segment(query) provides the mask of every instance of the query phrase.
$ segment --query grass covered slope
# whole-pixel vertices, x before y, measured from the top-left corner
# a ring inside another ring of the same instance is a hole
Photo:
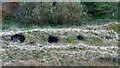
[[[106,29],[107,25],[94,26],[94,28],[92,25],[90,26],[83,27],[79,28],[70,28],[52,29],[33,29],[24,31],[8,32],[3,32],[1,33],[2,41],[4,42],[0,42],[2,45],[2,53],[1,57],[3,60],[3,65],[23,65],[21,66],[28,65],[51,65],[80,65],[84,66],[88,65],[93,66],[91,65],[100,66],[111,66],[118,65],[118,63],[117,59],[119,59],[117,51],[118,49],[118,35],[115,31],[110,29],[111,30]],[[17,32],[23,34],[26,38],[26,39],[24,43],[15,43],[10,41],[10,36],[16,34]],[[58,36],[60,40],[58,43],[52,43],[54,44],[48,43],[48,36],[51,35]],[[80,35],[84,36],[84,40],[77,40],[76,36],[78,35]],[[112,39],[106,39],[106,35],[107,37],[108,35],[112,37]],[[119,25],[118,23],[117,25]]]

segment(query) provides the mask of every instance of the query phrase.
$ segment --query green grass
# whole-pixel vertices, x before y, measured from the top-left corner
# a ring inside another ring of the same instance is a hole
[[[2,26],[2,31],[4,32],[5,31],[9,31],[10,28],[15,28],[27,30],[36,29],[40,29],[38,28],[42,29],[46,29],[44,28],[48,29],[53,28],[51,29],[62,28],[68,28],[74,25],[69,24],[61,25],[54,25],[56,26],[47,25],[35,26],[37,25],[29,26],[25,26],[21,23],[17,22],[12,22],[10,23],[3,23]]]
[[[106,29],[113,30],[118,33],[120,33],[120,24],[110,24],[106,27],[108,28]]]
[[[2,24],[2,30],[7,30],[11,28],[22,28],[23,25],[20,23],[15,23],[17,24],[11,23],[9,24]]]
[[[42,25],[34,25],[34,23],[29,24],[25,26],[24,23],[25,25],[25,23],[17,21],[16,19],[11,17],[5,16],[3,16],[2,19],[3,23],[2,24],[2,30],[5,31],[10,29],[11,28],[19,28],[19,29],[23,28],[24,30],[28,30],[36,28],[50,28],[54,29],[59,28],[68,28],[73,26],[77,26],[75,27],[79,26],[86,25],[85,23],[82,23],[86,21],[82,21],[77,23],[73,23],[69,22],[69,23],[64,22],[64,23],[60,25],[61,24],[55,24],[53,25],[49,24],[45,24],[45,23]],[[120,33],[120,28],[119,30],[120,26],[120,23],[119,25],[117,24],[111,24],[107,26],[108,29],[112,29],[117,32]],[[87,24],[91,24],[89,23],[88,22],[90,21],[88,21],[87,20]],[[95,21],[99,23],[101,22]],[[104,21],[104,20],[103,19],[103,21]]]
[[[31,42],[35,43],[39,42],[37,43],[43,43],[47,42],[47,36],[45,34],[44,37],[42,33],[41,35],[39,32],[31,32],[33,33],[29,33],[25,34],[26,40],[26,42],[31,43]],[[39,36],[38,37],[38,35],[39,35]]]
[[[97,46],[102,45],[103,45],[103,39],[98,37],[89,37],[86,42],[90,44],[97,45]]]
[[[50,28],[54,29],[59,28],[68,28],[72,26],[73,26],[73,24],[74,23],[70,23],[60,24],[62,25],[58,24],[54,24],[54,25],[49,24],[37,25],[31,22],[31,24],[25,25],[24,26],[25,23],[17,21],[16,19],[8,16],[3,16],[2,19],[3,23],[2,24],[2,30],[5,31],[9,30],[11,28],[17,28],[21,29],[21,28],[25,30],[28,30],[36,28],[43,28],[41,29],[46,28]],[[74,27],[75,26],[79,26],[80,24],[81,23],[77,24],[74,24]]]
[[[22,28],[23,27],[22,23],[16,21],[16,19],[8,16],[3,16],[2,19],[3,23],[2,24],[2,30],[6,30],[10,28],[15,28],[13,27]]]
[[[32,58],[36,59],[40,60],[38,59],[44,59],[42,58],[46,56],[50,58],[52,57],[50,53],[48,52],[46,52],[42,50],[32,50],[30,51],[23,49],[22,50],[18,48],[13,47],[15,48],[9,47],[9,49],[7,48],[0,56],[1,59],[3,59],[3,61],[12,61],[17,59],[18,60],[23,60],[34,59]]]
[[[19,22],[14,18],[7,16],[3,16],[2,19],[3,23],[2,24],[2,30],[5,31],[9,30],[11,28],[17,28],[21,29],[22,28],[26,30],[28,30],[36,28],[54,28],[52,29],[57,28],[65,28],[63,27],[67,28],[65,27],[70,27],[74,24],[69,23],[60,25],[58,24],[54,25],[48,24],[38,25],[34,25],[34,23],[29,24],[25,26],[24,24],[26,23],[20,22]],[[31,26],[31,24],[32,24],[32,25]]]
[[[30,55],[34,56],[32,57],[37,59],[40,58],[42,59],[43,58],[42,54],[43,56],[44,51],[40,50],[42,51],[32,50],[32,54]]]
[[[26,39],[27,42],[31,42],[33,40],[34,36],[30,34],[26,34],[28,35],[25,35]]]
[[[76,43],[78,41],[72,36],[66,36],[65,39],[66,43]]]
[[[120,64],[120,60],[119,62],[120,58],[120,57],[116,56],[115,57],[111,56],[107,57],[101,57],[97,59],[101,62],[108,62],[114,64]]]

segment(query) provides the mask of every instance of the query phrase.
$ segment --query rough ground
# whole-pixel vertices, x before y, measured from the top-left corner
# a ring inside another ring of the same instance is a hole
[[[0,35],[2,39],[1,38],[0,43],[2,47],[2,49],[0,49],[0,53],[1,55],[0,57],[4,66],[27,66],[25,65],[29,66],[33,65],[37,66],[41,65],[46,66],[53,66],[51,65],[58,66],[62,65],[64,66],[68,65],[75,66],[77,65],[82,66],[114,66],[118,65],[118,48],[118,35],[115,31],[106,29],[102,26],[87,26],[89,27],[75,28],[70,28],[52,29],[35,29],[23,31],[18,31],[14,32],[14,31],[5,32],[1,32]],[[14,43],[10,41],[10,36],[16,34],[16,33],[20,33],[26,36],[26,41],[23,43]],[[55,43],[51,44],[47,42],[48,35],[54,35],[59,36],[60,40],[58,43]],[[75,36],[80,34],[84,36],[85,36],[85,40],[81,40],[81,41],[76,40]],[[113,39],[107,39],[103,38],[107,35],[109,35],[113,37]]]

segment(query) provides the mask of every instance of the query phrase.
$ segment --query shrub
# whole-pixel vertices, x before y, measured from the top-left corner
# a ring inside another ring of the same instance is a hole
[[[22,2],[18,3],[10,3],[12,4],[7,3],[3,3],[2,7],[3,6],[7,5],[5,4],[11,5],[9,6],[3,7],[3,9],[7,9],[5,10],[3,10],[7,12],[2,12],[4,13],[3,16],[3,21],[4,23],[2,24],[6,24],[10,25],[12,21],[16,26],[16,22],[17,23],[23,24],[21,25],[25,27],[32,26],[41,26],[39,27],[46,26],[54,26],[58,25],[62,26],[67,24],[68,25],[72,26],[73,25],[78,25],[85,24],[81,21],[85,21],[88,20],[88,22],[91,18],[94,19],[107,19],[105,18],[110,19],[116,19],[117,17],[117,13],[118,15],[117,10],[117,3],[105,3],[89,2],[82,3],[76,2],[61,2],[57,3],[51,2]],[[7,19],[5,18],[4,20],[4,16],[5,17],[8,16],[7,18],[13,18],[11,19]],[[9,28],[9,26],[3,26],[3,28]],[[6,10],[11,10],[9,11],[11,12],[7,11]],[[7,13],[9,12],[9,14]],[[21,26],[20,24],[19,26]]]
[[[82,3],[84,8],[84,10],[88,15],[90,17],[93,19],[117,19],[118,17],[118,3],[113,3],[111,2],[107,3],[103,2],[99,3],[95,2],[85,2],[87,3]]]
[[[28,2],[24,3],[26,2],[22,2],[20,3],[19,4],[19,8],[18,6],[14,12],[13,11],[13,16],[15,17],[17,21],[22,23],[23,24],[25,25],[23,26],[29,26],[34,24],[35,25],[40,25],[38,26],[47,25],[55,25],[59,24],[57,25],[61,24],[59,25],[66,23],[78,23],[80,21],[82,14],[83,16],[82,11],[82,9],[80,3],[56,3],[56,5],[55,6],[51,5],[54,3],[50,2],[49,3],[47,2],[42,2],[44,3],[38,2],[34,3]]]

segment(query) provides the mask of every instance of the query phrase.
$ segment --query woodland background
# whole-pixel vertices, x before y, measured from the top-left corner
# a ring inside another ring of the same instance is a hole
[[[115,20],[120,18],[120,13],[118,13],[120,4],[118,3],[120,2],[3,2],[2,5],[2,18],[3,22],[2,27],[4,29],[12,28],[13,27],[21,28],[28,27],[26,28],[33,27],[49,27],[47,26],[56,27],[65,27],[78,26],[88,24],[94,24],[92,21],[94,20],[101,21],[108,21]],[[100,24],[103,22],[100,23],[96,22],[95,24]],[[87,23],[86,22],[87,20]]]

